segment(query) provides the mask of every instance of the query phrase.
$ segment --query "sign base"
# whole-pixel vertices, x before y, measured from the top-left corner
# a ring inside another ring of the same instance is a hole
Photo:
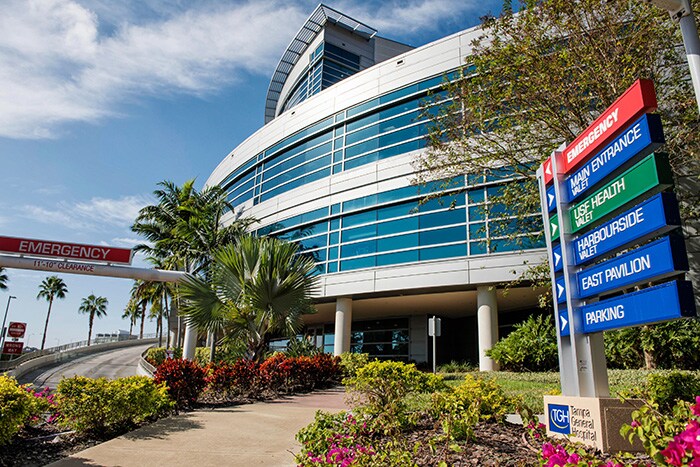
[[[575,397],[563,396],[546,396],[544,398],[544,407],[547,420],[546,425],[548,436],[556,438],[565,438],[591,446],[605,453],[622,451],[631,452],[640,452],[644,450],[640,440],[635,440],[634,444],[630,444],[628,440],[620,435],[620,429],[622,425],[631,423],[632,419],[631,414],[644,403],[640,400],[631,400],[624,402],[614,398]]]

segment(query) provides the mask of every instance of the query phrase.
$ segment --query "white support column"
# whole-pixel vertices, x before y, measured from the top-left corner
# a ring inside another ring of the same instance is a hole
[[[184,339],[183,346],[183,359],[194,360],[195,356],[196,345],[197,339],[197,327],[191,323],[187,323],[185,329]]]
[[[498,313],[496,291],[495,287],[483,286],[477,288],[477,303],[478,309],[477,313],[478,331],[479,355],[479,365],[480,371],[494,371],[498,369],[498,365],[490,358],[486,355],[486,351],[492,348],[496,343],[498,339]]]
[[[338,298],[336,302],[335,324],[334,347],[334,355],[337,356],[350,350],[350,349],[352,314],[352,298]]]

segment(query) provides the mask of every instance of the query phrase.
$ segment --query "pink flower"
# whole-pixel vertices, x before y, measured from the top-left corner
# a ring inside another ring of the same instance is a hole
[[[567,463],[571,464],[578,465],[578,464],[580,460],[580,456],[576,453],[573,453],[568,457],[567,462]]]
[[[685,450],[683,446],[678,442],[674,439],[675,440],[670,442],[667,448],[661,451],[661,454],[664,455],[666,461],[671,465],[679,467],[683,465],[683,459],[685,456]]]
[[[700,396],[696,396],[696,404],[692,406],[691,407],[692,410],[694,415],[696,416],[700,416]]]
[[[638,422],[639,421],[633,420],[630,425],[632,428],[636,428],[642,425]]]

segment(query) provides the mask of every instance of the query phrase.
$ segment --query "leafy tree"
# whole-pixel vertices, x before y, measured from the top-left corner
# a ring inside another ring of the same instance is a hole
[[[90,344],[94,320],[95,317],[100,318],[106,316],[107,312],[108,300],[104,297],[92,294],[87,297],[82,299],[78,312],[89,315],[89,330],[87,343],[88,347]]]
[[[487,355],[499,363],[502,370],[509,371],[550,371],[558,367],[558,356],[556,332],[551,315],[531,315],[522,323],[515,325],[515,330],[495,344],[494,348],[487,350]]]
[[[50,276],[43,280],[39,287],[39,292],[37,296],[37,300],[43,298],[48,301],[49,304],[45,324],[41,345],[41,350],[44,350],[46,337],[52,306],[54,299],[63,299],[68,291],[67,287],[63,280],[57,276]]]
[[[9,280],[8,276],[5,273],[5,269],[1,267],[0,268],[0,290],[5,290],[9,287],[7,287],[7,283]]]
[[[427,152],[416,160],[418,184],[468,174],[470,184],[502,181],[502,186],[485,204],[486,215],[492,220],[512,216],[516,222],[490,223],[490,236],[504,235],[522,242],[531,242],[533,238],[523,234],[533,230],[525,220],[540,208],[535,169],[560,144],[571,141],[639,77],[654,80],[666,137],[666,148],[679,181],[696,171],[700,150],[697,111],[678,27],[665,11],[639,1],[613,0],[602,2],[595,0],[524,0],[517,15],[506,10],[499,18],[486,18],[483,27],[483,34],[474,41],[472,54],[463,68],[463,78],[446,85],[448,98],[446,102],[426,109],[433,123]],[[683,192],[685,218],[698,219],[697,189]],[[549,287],[549,271],[545,266],[528,278]],[[514,223],[528,228],[510,231]]]
[[[237,245],[228,245],[216,251],[210,273],[210,282],[197,275],[189,275],[181,287],[183,301],[183,315],[199,327],[212,331],[221,331],[230,338],[246,342],[247,357],[258,361],[263,357],[270,337],[275,333],[290,336],[296,335],[302,327],[301,315],[310,311],[309,300],[318,280],[311,274],[315,266],[314,260],[299,254],[297,245],[274,238],[246,236],[242,238]]]

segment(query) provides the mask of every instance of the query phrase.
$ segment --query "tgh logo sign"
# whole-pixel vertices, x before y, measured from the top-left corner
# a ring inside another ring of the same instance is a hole
[[[571,433],[570,420],[570,407],[567,405],[563,405],[549,404],[548,416],[549,422],[549,431],[567,435]]]

